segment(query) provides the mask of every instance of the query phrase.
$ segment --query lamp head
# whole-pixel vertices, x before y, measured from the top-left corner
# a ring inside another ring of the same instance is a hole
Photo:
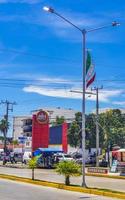
[[[119,23],[115,21],[113,21],[112,24],[112,26],[120,26],[120,23]]]
[[[50,7],[45,6],[44,5],[43,10],[49,12],[54,13],[54,9]]]

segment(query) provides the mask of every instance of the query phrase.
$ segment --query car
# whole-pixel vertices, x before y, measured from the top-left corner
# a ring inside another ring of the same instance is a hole
[[[85,164],[89,164],[94,165],[96,163],[96,159],[95,155],[92,155],[88,156],[88,157],[85,162]],[[81,158],[79,158],[75,160],[77,162],[75,163],[82,164],[82,155]]]
[[[23,153],[14,153],[14,157],[13,158],[15,163],[19,162],[23,162]]]
[[[62,153],[60,153],[55,155],[54,156],[54,160],[56,163],[62,161],[70,161],[74,160],[71,155]]]
[[[29,163],[28,162],[31,158],[31,152],[24,152],[23,159],[23,163],[25,164]]]

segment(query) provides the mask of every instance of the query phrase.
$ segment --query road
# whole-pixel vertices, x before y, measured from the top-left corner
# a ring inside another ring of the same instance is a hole
[[[125,180],[107,178],[99,177],[86,176],[86,182],[88,187],[92,187],[101,188],[109,189],[118,191],[125,192]],[[35,169],[35,178],[41,180],[43,180],[55,182],[62,183],[64,182],[64,177],[54,172],[54,170],[46,169]],[[29,169],[20,169],[16,168],[0,167],[0,173],[3,174],[17,175],[18,176],[31,178],[31,170]],[[74,177],[72,178],[71,179],[71,184],[74,184],[81,185],[82,179],[82,177]]]
[[[67,199],[74,200],[78,200],[82,199],[87,200],[112,200],[112,198],[100,196],[87,194],[81,193],[73,192],[51,188],[40,186],[33,185],[29,184],[16,182],[8,180],[4,180],[0,179],[0,199],[3,200],[41,200],[39,199],[46,200],[63,200]],[[118,200],[116,199],[114,198],[114,200]]]

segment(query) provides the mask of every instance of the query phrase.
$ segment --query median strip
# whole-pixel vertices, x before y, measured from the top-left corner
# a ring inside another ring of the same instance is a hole
[[[70,191],[86,193],[98,195],[110,197],[114,198],[125,199],[125,193],[115,191],[104,189],[88,188],[83,188],[79,186],[75,186],[71,185],[72,186],[67,186],[63,184],[59,183],[51,182],[40,180],[33,180],[29,178],[24,178],[16,176],[10,175],[0,174],[0,178],[3,179],[8,179],[10,180],[22,182],[32,184],[44,186],[51,187],[59,189],[62,189]]]

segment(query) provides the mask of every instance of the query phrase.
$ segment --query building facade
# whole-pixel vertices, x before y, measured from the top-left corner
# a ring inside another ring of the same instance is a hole
[[[19,136],[20,138],[23,137],[28,137],[28,138],[32,136],[32,115],[27,115],[29,116],[15,116],[13,119],[13,138],[14,140],[18,140]],[[71,109],[63,109],[59,107],[57,108],[44,108],[33,111],[33,114],[39,111],[39,110],[43,110],[47,112],[49,115],[49,122],[51,123],[55,121],[57,116],[60,117],[64,117],[66,122],[69,123],[71,123],[75,118],[75,113],[79,112],[80,111],[76,111]]]

